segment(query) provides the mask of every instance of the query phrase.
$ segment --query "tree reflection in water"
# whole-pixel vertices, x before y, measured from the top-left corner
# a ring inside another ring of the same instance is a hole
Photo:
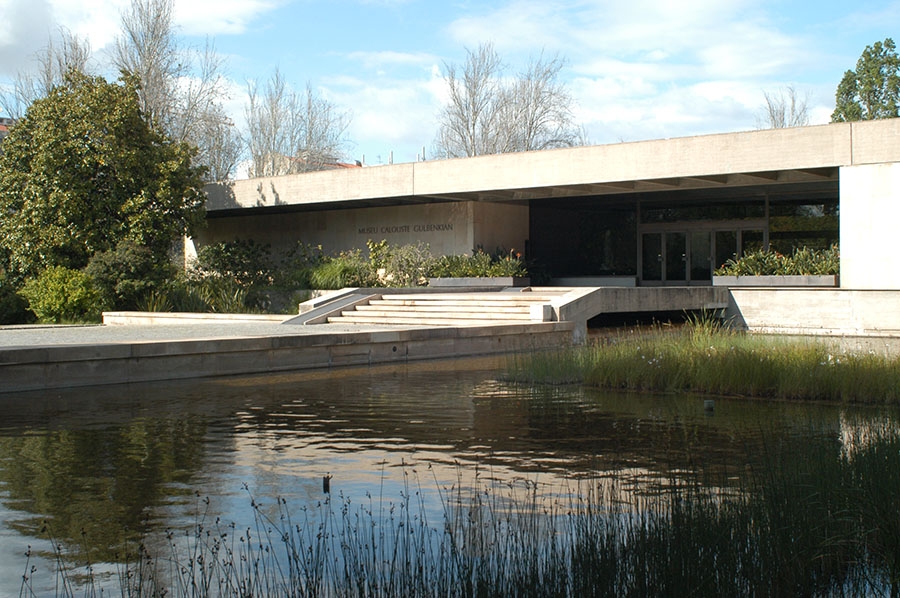
[[[495,358],[364,368],[0,396],[0,474],[4,543],[0,559],[6,563],[0,593],[18,593],[26,547],[33,544],[44,559],[53,554],[39,534],[45,520],[73,562],[112,563],[125,554],[124,545],[142,540],[153,549],[166,550],[165,530],[190,531],[206,507],[197,498],[210,498],[205,521],[233,522],[240,531],[261,514],[276,519],[285,505],[298,513],[322,503],[322,476],[332,474],[331,495],[356,506],[374,496],[395,503],[411,491],[427,520],[438,527],[446,514],[439,488],[474,489],[483,484],[533,484],[534,491],[549,498],[582,480],[616,479],[617,500],[634,501],[672,486],[701,483],[716,491],[742,487],[747,473],[763,467],[772,442],[799,450],[813,442],[824,443],[840,454],[842,432],[887,414],[879,409],[717,399],[713,416],[704,410],[702,398],[608,393],[573,387],[522,388],[498,381],[504,362]],[[243,486],[259,501],[251,506]],[[417,480],[410,490],[409,475]]]

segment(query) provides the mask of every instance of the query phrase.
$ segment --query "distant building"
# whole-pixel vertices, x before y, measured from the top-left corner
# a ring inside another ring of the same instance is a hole
[[[0,117],[0,143],[8,134],[9,130],[15,122],[13,119],[5,117]]]

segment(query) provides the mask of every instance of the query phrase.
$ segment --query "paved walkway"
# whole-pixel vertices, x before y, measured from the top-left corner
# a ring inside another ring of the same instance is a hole
[[[140,325],[122,325],[108,326],[100,325],[78,326],[0,326],[0,349],[20,347],[109,344],[217,339],[328,334],[421,328],[415,326],[344,325],[330,324],[303,326],[267,322],[262,323],[233,322],[228,323]]]

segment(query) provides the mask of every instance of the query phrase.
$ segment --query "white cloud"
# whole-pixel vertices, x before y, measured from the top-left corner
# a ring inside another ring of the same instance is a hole
[[[176,23],[182,28],[183,32],[189,35],[196,35],[239,34],[245,32],[252,22],[265,13],[275,9],[282,2],[273,0],[177,0],[175,12]]]
[[[27,69],[34,54],[46,46],[51,36],[55,36],[62,27],[87,40],[95,54],[99,54],[114,41],[120,30],[120,15],[129,5],[131,0],[0,0],[0,78],[13,77],[17,72]],[[252,21],[265,12],[274,9],[280,0],[175,0],[175,23],[181,32],[190,35],[209,35],[239,33],[245,31]]]
[[[114,41],[119,31],[121,11],[128,6],[128,0],[49,0],[52,7],[53,18],[56,27],[62,26],[68,29],[74,34],[88,39],[94,51],[99,51]]]
[[[391,66],[427,66],[433,63],[437,59],[433,54],[423,53],[408,53],[392,51],[386,51],[366,52],[359,51],[349,53],[345,56],[352,61],[361,63],[365,69],[375,70]]]
[[[13,77],[46,42],[49,31],[53,29],[50,4],[43,0],[0,0],[0,13],[3,17],[0,21],[0,77]]]
[[[351,111],[352,120],[348,133],[356,145],[356,153],[353,157],[358,160],[364,153],[367,164],[388,163],[390,154],[394,150],[394,162],[414,161],[424,146],[429,154],[436,130],[435,119],[440,103],[443,82],[435,65],[431,68],[429,78],[412,80],[380,78],[373,80],[343,78],[330,80],[327,85],[328,97],[338,105]]]
[[[561,76],[568,83],[578,103],[576,117],[585,124],[592,141],[607,142],[687,135],[752,128],[764,88],[795,82],[808,65],[815,63],[814,52],[820,51],[801,33],[785,33],[770,11],[779,7],[749,0],[722,2],[718,0],[632,0],[624,3],[607,0],[566,1],[562,0],[512,0],[504,5],[458,19],[447,28],[452,37],[468,47],[491,40],[505,61],[515,61],[539,48],[557,52],[569,61]]]

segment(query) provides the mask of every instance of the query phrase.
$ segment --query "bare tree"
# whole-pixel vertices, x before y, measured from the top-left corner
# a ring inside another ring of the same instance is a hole
[[[476,51],[467,51],[466,63],[462,68],[452,64],[445,65],[449,99],[440,116],[438,133],[435,145],[436,154],[443,157],[456,157],[566,147],[579,144],[584,137],[575,125],[572,112],[573,98],[558,78],[565,61],[557,57],[547,60],[543,55],[531,61],[523,72],[510,79],[504,78],[503,64],[491,43],[480,45]]]
[[[29,106],[36,100],[47,96],[54,87],[64,84],[66,72],[73,71],[88,73],[91,50],[89,41],[72,33],[67,28],[59,28],[57,40],[51,38],[45,48],[35,56],[35,69],[28,71],[20,71],[15,78],[12,91],[0,98],[4,107],[13,119],[17,119],[22,117]]]
[[[246,110],[247,140],[251,161],[249,171],[251,177],[287,174],[324,169],[338,160],[346,144],[345,133],[349,123],[349,115],[338,111],[333,104],[315,94],[311,86],[307,85],[304,93],[296,93],[288,85],[277,69],[261,91],[258,82],[252,80],[248,85],[248,102]]]
[[[139,83],[139,96],[143,113],[156,126],[174,140],[190,142],[198,148],[197,162],[208,167],[210,180],[221,180],[232,175],[240,149],[240,140],[224,111],[221,102],[226,96],[223,61],[209,41],[202,50],[181,47],[178,43],[174,23],[174,0],[132,0],[130,8],[122,14],[122,34],[114,44],[113,63],[122,73],[136,77]],[[227,171],[221,170],[230,164]]]
[[[223,181],[232,177],[243,155],[243,142],[232,120],[226,115],[221,107],[217,105],[205,114],[203,119],[197,123],[197,138],[205,140],[198,148],[197,162],[207,167],[206,180],[217,181]]]
[[[513,108],[514,122],[505,123],[509,132],[506,136],[511,140],[506,151],[521,151],[540,150],[561,147],[569,147],[576,144],[580,137],[579,128],[574,126],[572,110],[573,100],[567,89],[559,82],[558,75],[564,63],[560,58],[556,57],[546,62],[542,56],[531,61],[527,68],[511,85],[507,93],[506,103]]]
[[[498,138],[499,132],[496,124],[499,118],[499,109],[502,105],[502,88],[499,81],[502,69],[502,63],[492,44],[481,44],[476,51],[468,51],[465,65],[461,70],[456,64],[445,64],[447,82],[449,90],[449,101],[441,113],[436,148],[438,155],[445,157],[458,157],[497,153],[503,144]]]
[[[121,14],[122,35],[116,40],[113,51],[113,60],[116,67],[122,72],[136,77],[140,83],[139,96],[142,112],[156,126],[170,134],[172,116],[177,112],[179,99],[175,89],[180,78],[187,75],[186,65],[181,59],[175,36],[173,22],[173,0],[132,0],[130,8]]]
[[[775,92],[764,92],[765,104],[761,111],[761,115],[757,117],[757,129],[786,128],[800,126],[805,126],[809,124],[808,102],[808,93],[801,97],[794,86],[790,85]]]

